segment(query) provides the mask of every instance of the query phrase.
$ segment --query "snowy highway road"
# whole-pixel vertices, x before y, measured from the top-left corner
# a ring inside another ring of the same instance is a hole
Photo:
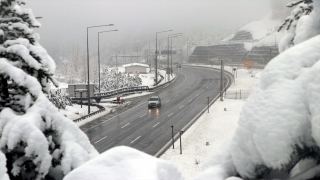
[[[178,132],[204,108],[208,105],[208,96],[211,100],[219,94],[220,84],[220,72],[207,69],[186,67],[181,70],[176,70],[176,80],[169,86],[151,94],[161,96],[162,105],[160,109],[154,109],[148,110],[147,101],[151,95],[140,97],[134,99],[135,103],[131,108],[119,113],[109,114],[80,127],[88,136],[95,147],[100,153],[116,146],[123,145],[132,147],[152,155],[156,154],[171,138],[172,132],[171,126],[174,125],[174,135]]]

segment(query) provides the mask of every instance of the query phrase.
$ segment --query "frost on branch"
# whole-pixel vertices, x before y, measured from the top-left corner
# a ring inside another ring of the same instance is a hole
[[[75,168],[99,154],[90,143],[86,135],[71,121],[58,112],[58,110],[47,98],[50,88],[50,82],[57,84],[53,76],[55,69],[55,63],[42,46],[38,43],[39,35],[33,32],[33,28],[41,26],[34,17],[32,11],[21,7],[25,2],[21,0],[2,0],[0,3],[0,148],[5,157],[0,155],[0,167],[6,164],[7,173],[10,179],[60,179]],[[6,176],[1,168],[0,176]]]

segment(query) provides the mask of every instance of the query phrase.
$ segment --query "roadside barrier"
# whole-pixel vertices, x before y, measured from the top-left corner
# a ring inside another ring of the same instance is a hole
[[[96,104],[90,104],[91,106],[95,106],[99,108],[99,110],[91,113],[87,115],[81,117],[77,119],[73,120],[73,122],[79,122],[92,116],[100,113],[106,110],[105,109],[103,106]],[[89,103],[83,103],[83,105],[87,105]]]

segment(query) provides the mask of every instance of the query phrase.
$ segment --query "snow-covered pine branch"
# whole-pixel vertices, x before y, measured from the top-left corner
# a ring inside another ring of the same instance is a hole
[[[280,53],[296,44],[298,43],[296,41],[295,43],[297,24],[301,17],[306,16],[308,16],[313,10],[313,0],[300,0],[288,4],[287,7],[291,7],[289,8],[295,7],[292,11],[290,16],[286,18],[284,22],[280,25],[278,31],[280,31],[286,28],[287,33],[284,38],[283,38],[279,44],[279,47]]]
[[[56,68],[55,63],[42,46],[38,43],[39,35],[33,32],[33,27],[40,27],[40,23],[37,22],[31,10],[22,8],[21,5],[26,3],[22,0],[2,0],[0,3],[0,111],[0,148],[5,157],[0,154],[0,178],[5,178],[4,169],[1,167],[6,164],[7,173],[10,179],[61,179],[72,170],[98,154],[98,153],[90,143],[86,135],[71,121],[58,112],[58,110],[47,98],[50,88],[49,81],[58,86],[57,82],[53,77]]]

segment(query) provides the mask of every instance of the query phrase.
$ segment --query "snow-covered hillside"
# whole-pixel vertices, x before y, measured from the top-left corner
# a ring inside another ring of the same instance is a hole
[[[258,21],[254,21],[250,22],[244,26],[239,29],[238,31],[243,31],[250,32],[254,41],[259,41],[259,43],[261,39],[266,37],[268,39],[261,42],[274,42],[274,37],[270,36],[272,37],[270,39],[265,36],[268,36],[269,34],[273,34],[277,36],[278,37],[276,37],[278,41],[281,39],[284,33],[280,32],[282,33],[277,32],[278,29],[282,22],[282,20],[279,20],[271,19],[271,15],[269,15],[264,18],[264,19]]]

